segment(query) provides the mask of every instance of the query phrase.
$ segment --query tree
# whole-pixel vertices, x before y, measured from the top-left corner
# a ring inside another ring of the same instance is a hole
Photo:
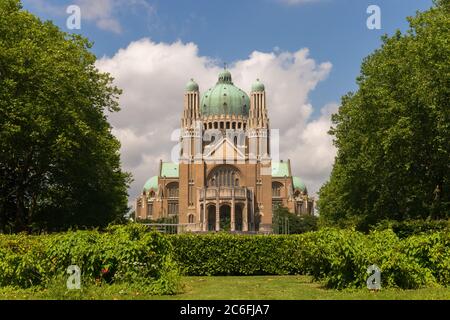
[[[344,96],[339,111],[332,117],[333,125],[330,131],[338,151],[330,179],[320,190],[319,210],[323,221],[332,224],[352,224],[364,228],[384,219],[400,220],[422,218],[440,219],[450,217],[450,44],[450,11],[449,1],[435,1],[433,8],[409,18],[410,28],[404,35],[399,31],[391,37],[384,36],[382,46],[363,61],[360,75],[357,80],[358,91]]]
[[[277,206],[273,211],[272,224],[273,222],[273,232],[276,234],[299,234],[311,231],[314,231],[318,229],[318,219],[316,216],[308,215],[301,215],[299,216],[289,212],[288,208],[281,206]]]
[[[120,169],[119,141],[111,134],[111,128],[105,113],[119,111],[117,99],[121,91],[112,84],[113,79],[107,74],[99,72],[95,67],[96,56],[89,52],[92,43],[80,36],[63,32],[50,22],[44,22],[22,9],[19,0],[2,0],[0,4],[0,232],[36,229],[59,230],[75,226],[103,226],[117,219],[121,220],[127,211],[127,186],[131,178]]]

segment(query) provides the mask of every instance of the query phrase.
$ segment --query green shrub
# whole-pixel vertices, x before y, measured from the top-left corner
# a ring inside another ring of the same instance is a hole
[[[346,229],[323,229],[298,235],[239,235],[226,233],[166,235],[148,231],[143,225],[131,224],[126,226],[112,227],[103,233],[96,231],[80,231],[41,236],[14,235],[10,236],[0,235],[0,286],[30,287],[35,286],[54,286],[61,279],[67,278],[66,270],[69,265],[76,264],[81,268],[83,284],[96,285],[114,283],[143,287],[148,294],[173,294],[180,291],[180,274],[199,276],[212,275],[277,275],[310,274],[316,280],[323,281],[329,288],[360,288],[366,286],[367,268],[374,263],[381,269],[382,287],[416,288],[433,285],[450,285],[450,231],[422,233],[402,239],[392,230],[375,230],[368,234]],[[61,288],[55,291],[66,295],[66,289]]]
[[[0,286],[10,286],[28,287],[40,283],[43,277],[47,272],[47,264],[44,258],[46,249],[43,241],[46,236],[28,236],[24,234],[5,236],[7,235],[0,235]]]
[[[270,274],[274,275],[297,274],[310,274],[316,280],[324,281],[329,288],[364,288],[368,277],[367,270],[370,265],[375,264],[381,269],[382,287],[417,288],[436,284],[449,285],[449,270],[450,252],[449,233],[443,232],[401,239],[391,230],[374,231],[368,235],[353,230],[331,229],[322,229],[316,232],[311,232],[299,235],[289,235],[249,236],[225,234],[186,234],[169,236],[174,248],[174,257],[180,266],[184,274],[196,276],[213,275],[253,275]]]
[[[165,294],[173,294],[178,287],[178,270],[172,259],[172,247],[166,236],[153,232],[148,232],[145,227],[137,224],[109,228],[104,234],[97,231],[77,231],[38,237],[22,235],[12,236],[0,236],[0,286],[8,286],[29,287],[39,285],[44,286],[58,278],[66,276],[66,270],[69,265],[76,265],[80,267],[83,279],[99,283],[128,282],[145,283],[154,293]]]
[[[433,233],[410,236],[402,242],[403,246],[402,247],[404,253],[422,266],[428,269],[435,278],[438,283],[446,286],[450,285],[450,232],[437,232]]]
[[[190,234],[174,235],[170,237],[172,243],[174,248],[174,257],[181,267],[184,274],[189,275],[250,275],[273,274],[297,274],[302,272],[301,268],[298,262],[302,259],[295,259],[298,248],[301,247],[300,238],[296,236],[266,235],[232,235],[224,233],[217,234],[206,234],[202,235]]]

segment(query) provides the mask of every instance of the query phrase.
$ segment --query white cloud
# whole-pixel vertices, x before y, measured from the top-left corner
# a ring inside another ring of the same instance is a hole
[[[135,13],[143,11],[150,15],[155,15],[155,8],[149,4],[146,0],[74,0],[71,4],[78,5],[81,10],[81,17],[82,21],[93,22],[100,29],[118,34],[122,33],[123,29],[118,17],[119,13],[131,11]],[[55,16],[61,16],[66,15],[66,6],[59,4],[52,3],[51,1],[41,0],[22,0],[27,4],[31,5],[39,11],[48,13]]]
[[[94,21],[99,29],[110,31],[116,33],[122,33],[122,28],[119,21],[114,17],[114,9],[123,1],[111,0],[76,0],[75,3],[76,5],[80,6],[81,10],[82,19],[89,21]]]
[[[289,141],[296,141],[290,148],[286,149],[285,155],[291,159],[291,164],[294,172],[300,176],[307,186],[310,192],[316,193],[329,175],[336,154],[336,150],[332,142],[332,137],[327,134],[331,126],[331,115],[337,112],[339,106],[335,103],[329,103],[321,109],[321,116],[317,119],[308,122],[306,126],[298,125],[289,129],[286,134]]]
[[[192,43],[155,43],[148,39],[133,42],[126,48],[120,50],[112,57],[105,57],[99,60],[97,64],[100,70],[111,73],[115,80],[116,85],[124,90],[121,100],[122,111],[109,116],[116,135],[122,143],[122,159],[125,170],[132,172],[135,180],[130,189],[130,202],[139,194],[143,185],[148,178],[157,173],[159,159],[170,160],[170,153],[176,143],[170,139],[172,131],[179,128],[183,105],[184,86],[191,77],[195,79],[203,92],[216,83],[218,74],[222,68],[215,60],[209,57],[199,56],[198,47]],[[255,51],[248,58],[237,61],[229,67],[235,84],[247,92],[256,78],[260,78],[266,88],[271,128],[280,129],[281,156],[284,160],[290,157],[294,174],[300,175],[307,184],[311,193],[315,193],[328,176],[334,157],[335,151],[327,132],[330,126],[330,111],[336,109],[336,105],[331,104],[324,107],[320,117],[311,120],[313,108],[308,100],[308,96],[318,83],[327,77],[332,67],[331,63],[327,62],[318,64],[310,57],[308,49],[301,49],[295,52],[277,52],[266,53]]]
[[[143,0],[76,0],[75,3],[80,6],[83,19],[95,22],[98,28],[116,33],[122,33],[122,27],[117,17],[117,16],[121,11],[131,9],[137,9],[146,11],[148,15],[153,15],[155,12],[154,7],[150,5],[147,1]]]

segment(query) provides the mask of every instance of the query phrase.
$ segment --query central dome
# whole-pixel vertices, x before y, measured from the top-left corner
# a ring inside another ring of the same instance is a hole
[[[201,108],[201,116],[220,115],[239,115],[248,116],[250,104],[250,100],[247,94],[243,90],[233,85],[231,74],[228,70],[223,70],[219,75],[218,80],[215,86],[207,90],[202,96],[200,104]]]

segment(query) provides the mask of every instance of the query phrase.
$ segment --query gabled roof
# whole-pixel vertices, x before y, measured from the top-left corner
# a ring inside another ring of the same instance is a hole
[[[227,138],[224,138],[218,142],[209,150],[205,156],[205,160],[209,160],[214,159],[214,154],[221,159],[232,160],[245,160],[245,154],[238,148]]]
[[[147,192],[151,189],[157,190],[158,188],[158,177],[156,176],[154,176],[147,180],[143,188],[144,191]]]
[[[178,163],[166,162],[162,162],[161,167],[160,177],[174,178],[178,178],[179,176],[179,167]]]
[[[289,171],[289,162],[272,162],[272,177],[279,177],[277,178],[284,177],[288,177],[290,176]]]
[[[299,189],[303,191],[306,191],[306,186],[302,180],[298,177],[295,177],[294,175],[293,180],[293,188],[295,189]]]

